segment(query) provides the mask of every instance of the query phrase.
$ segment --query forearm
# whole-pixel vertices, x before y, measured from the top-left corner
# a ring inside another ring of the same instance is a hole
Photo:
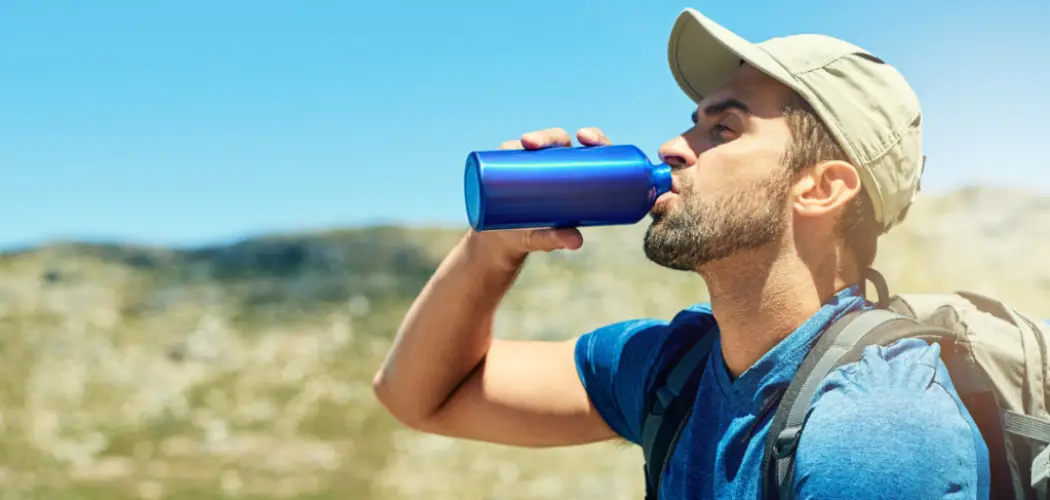
[[[493,253],[483,245],[478,235],[469,234],[460,241],[439,266],[408,311],[398,331],[391,349],[373,382],[378,399],[399,419],[408,422],[423,421],[438,411],[467,377],[484,359],[492,342],[491,324],[497,306],[513,282],[525,257],[510,259]]]

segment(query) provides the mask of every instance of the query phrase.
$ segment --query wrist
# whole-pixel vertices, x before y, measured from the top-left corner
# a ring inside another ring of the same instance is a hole
[[[499,235],[492,233],[480,233],[470,229],[464,238],[463,245],[468,261],[481,265],[486,270],[496,272],[515,273],[523,264],[529,252],[511,250],[502,240]]]

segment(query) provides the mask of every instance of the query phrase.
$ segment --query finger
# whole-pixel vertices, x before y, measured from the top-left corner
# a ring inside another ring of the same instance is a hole
[[[577,133],[577,139],[582,145],[589,146],[611,145],[612,143],[600,129],[595,127],[581,128]]]
[[[549,230],[554,234],[554,238],[561,244],[561,248],[571,250],[576,250],[582,247],[583,243],[583,235],[577,228],[565,228],[563,229]]]
[[[526,244],[529,251],[536,251],[549,252],[555,250],[564,249],[575,250],[580,248],[583,243],[583,237],[579,230],[574,228],[566,228],[562,229],[543,229],[530,231],[526,238]]]
[[[520,140],[509,140],[502,143],[499,148],[501,150],[520,150],[524,148]]]
[[[551,147],[571,147],[572,143],[572,139],[564,129],[560,128],[552,128],[543,130],[531,132],[524,134],[521,138],[521,142],[524,148],[529,150],[546,148]]]

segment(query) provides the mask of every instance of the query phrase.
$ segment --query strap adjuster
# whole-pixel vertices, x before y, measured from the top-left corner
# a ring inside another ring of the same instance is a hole
[[[787,427],[777,436],[774,449],[777,458],[784,458],[794,453],[797,446],[801,431],[801,427]]]

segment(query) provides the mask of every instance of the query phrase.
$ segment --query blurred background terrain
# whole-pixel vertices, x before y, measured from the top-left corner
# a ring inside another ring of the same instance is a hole
[[[407,306],[462,230],[379,226],[308,234],[273,235],[226,245],[187,249],[70,242],[6,251],[0,259],[0,498],[133,499],[283,498],[384,500],[521,499],[632,499],[641,496],[640,456],[636,448],[612,443],[557,450],[524,450],[427,436],[406,430],[384,413],[372,397],[370,381]],[[996,295],[1039,317],[1050,318],[1050,198],[1012,189],[961,189],[949,195],[922,198],[905,223],[883,242],[877,265],[896,291],[947,291],[964,288]],[[642,225],[587,230],[582,251],[534,256],[502,308],[497,325],[501,336],[525,338],[565,338],[612,321],[641,316],[670,317],[676,310],[707,297],[701,281],[692,275],[664,270],[646,261],[641,251]]]
[[[996,295],[1035,315],[1050,319],[1050,175],[1045,152],[1050,65],[1037,64],[1050,44],[1050,1],[844,2],[830,0],[715,2],[601,0],[506,2],[191,0],[165,3],[97,0],[90,2],[0,2],[0,500],[253,499],[450,500],[637,499],[642,491],[640,452],[616,443],[538,452],[432,437],[405,430],[379,408],[370,389],[371,378],[408,304],[463,229],[462,166],[469,151],[492,148],[529,130],[600,126],[614,142],[636,144],[655,160],[658,146],[688,128],[695,105],[678,89],[667,67],[667,40],[675,17],[689,5],[753,42],[792,33],[821,33],[844,38],[893,63],[912,82],[924,109],[925,191],[904,225],[885,238],[877,264],[895,291],[947,291],[964,288]],[[644,225],[586,230],[583,251],[533,256],[498,316],[499,335],[522,338],[567,338],[612,321],[644,316],[666,317],[707,296],[700,280],[648,264],[640,248]]]

